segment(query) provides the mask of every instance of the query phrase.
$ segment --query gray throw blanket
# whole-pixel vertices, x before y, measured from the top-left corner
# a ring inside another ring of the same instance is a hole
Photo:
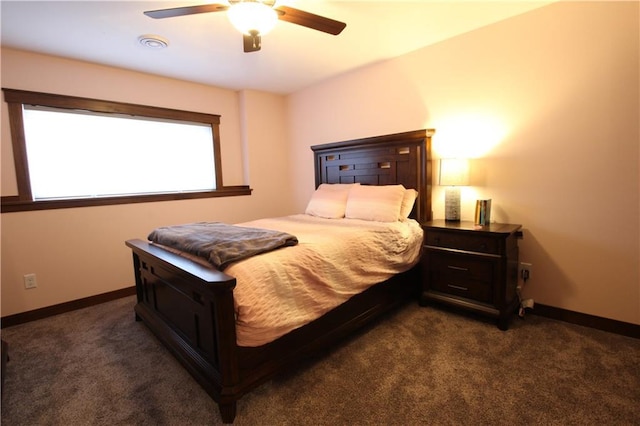
[[[201,222],[196,223],[155,228],[147,237],[150,241],[180,250],[206,259],[220,270],[226,268],[230,263],[282,247],[295,245],[299,242],[295,236],[279,231],[230,225],[217,222]]]

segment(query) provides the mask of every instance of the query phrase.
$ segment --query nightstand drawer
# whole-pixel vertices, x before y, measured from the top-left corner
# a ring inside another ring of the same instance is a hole
[[[424,266],[429,277],[429,288],[433,290],[486,303],[491,303],[493,299],[492,284],[495,278],[496,262],[489,260],[479,259],[463,255],[445,254],[430,250],[427,262]]]
[[[462,250],[494,254],[500,254],[500,249],[499,240],[487,236],[479,235],[474,235],[467,233],[444,232],[431,230],[427,230],[425,237],[425,244],[433,246]]]

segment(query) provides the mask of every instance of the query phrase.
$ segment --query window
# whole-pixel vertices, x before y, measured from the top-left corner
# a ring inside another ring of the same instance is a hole
[[[183,122],[108,114],[104,114],[29,106],[23,107],[23,119],[31,189],[34,200],[69,198],[82,198],[134,194],[211,190],[215,190],[215,173],[212,128],[204,124]]]
[[[219,116],[199,113],[65,96],[3,89],[9,112],[18,186],[18,196],[2,197],[2,212],[181,199],[250,194],[250,189],[244,186],[224,187],[222,183],[219,138]]]

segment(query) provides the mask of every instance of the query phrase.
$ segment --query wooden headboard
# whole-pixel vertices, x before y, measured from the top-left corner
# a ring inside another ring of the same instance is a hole
[[[432,215],[431,198],[431,178],[432,174],[431,155],[431,137],[435,132],[434,128],[413,131],[312,146],[315,164],[315,183],[317,188],[321,183],[359,183],[369,185],[382,185],[401,184],[408,188],[415,189],[420,193],[411,216],[421,222],[431,220]]]

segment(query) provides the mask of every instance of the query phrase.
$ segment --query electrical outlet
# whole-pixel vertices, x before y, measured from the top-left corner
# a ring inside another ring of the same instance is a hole
[[[36,274],[27,274],[23,276],[24,284],[25,288],[28,289],[36,288],[37,287]]]
[[[530,263],[524,262],[520,262],[519,269],[519,275],[520,279],[526,282],[532,278],[532,264]]]

